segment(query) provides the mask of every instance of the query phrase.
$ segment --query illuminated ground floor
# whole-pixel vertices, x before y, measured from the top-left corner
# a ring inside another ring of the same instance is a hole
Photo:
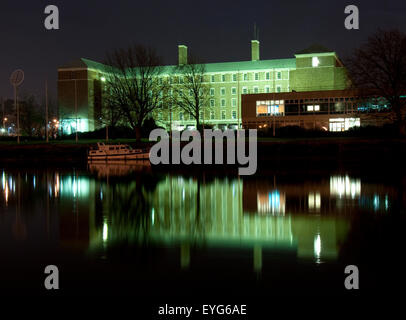
[[[364,96],[360,96],[356,90],[333,90],[330,91],[296,92],[284,93],[252,94],[243,96],[242,101],[242,124],[244,128],[269,129],[269,128],[276,129],[288,126],[297,126],[306,129],[321,130],[335,132],[345,131],[362,126],[380,126],[393,121],[390,110],[389,104],[382,98],[372,95]]]

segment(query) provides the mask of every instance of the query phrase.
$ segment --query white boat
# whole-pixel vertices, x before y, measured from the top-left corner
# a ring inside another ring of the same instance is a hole
[[[118,160],[144,160],[149,159],[149,151],[141,149],[133,149],[128,145],[117,144],[119,145],[106,145],[103,143],[97,143],[98,146],[90,148],[88,155],[88,161],[98,161],[103,160],[101,161]]]

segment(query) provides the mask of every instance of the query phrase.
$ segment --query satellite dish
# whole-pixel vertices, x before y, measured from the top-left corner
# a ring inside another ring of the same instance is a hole
[[[13,86],[17,87],[17,86],[21,85],[24,80],[24,73],[21,69],[17,69],[11,74],[10,78],[10,82]]]

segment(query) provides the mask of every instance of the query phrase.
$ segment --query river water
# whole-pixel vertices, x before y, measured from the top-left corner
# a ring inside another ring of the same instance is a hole
[[[149,296],[162,295],[218,294],[239,295],[282,295],[314,293],[346,294],[344,268],[348,265],[357,265],[360,273],[360,287],[367,292],[393,287],[402,277],[404,242],[403,236],[404,214],[403,178],[395,174],[363,174],[338,170],[327,172],[269,172],[251,177],[240,177],[230,174],[192,172],[188,174],[171,174],[145,166],[119,163],[110,165],[96,164],[81,169],[5,168],[0,171],[0,248],[1,266],[0,287],[1,293],[44,293],[45,265],[56,265],[59,270],[61,292],[71,294],[127,294]]]

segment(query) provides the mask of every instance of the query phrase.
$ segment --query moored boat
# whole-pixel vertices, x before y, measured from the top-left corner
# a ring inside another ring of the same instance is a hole
[[[97,143],[97,146],[91,148],[88,152],[88,161],[98,161],[102,160],[106,161],[113,160],[144,160],[149,159],[149,151],[144,149],[133,149],[128,145],[117,144],[119,145],[107,145],[103,143]]]

